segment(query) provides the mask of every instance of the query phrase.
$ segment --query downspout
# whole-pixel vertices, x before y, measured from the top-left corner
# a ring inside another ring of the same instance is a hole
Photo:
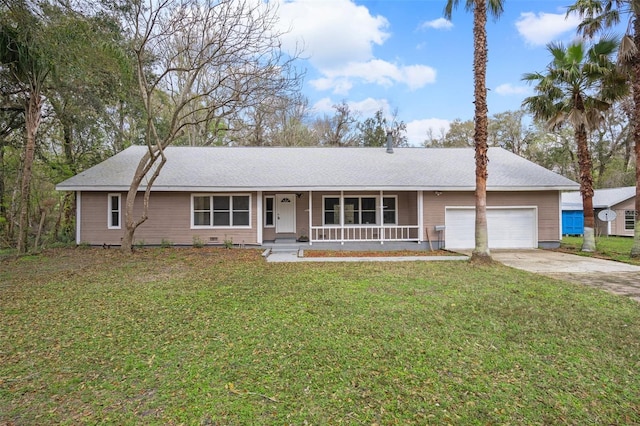
[[[76,244],[80,246],[81,240],[81,219],[82,221],[81,212],[81,191],[76,191]]]

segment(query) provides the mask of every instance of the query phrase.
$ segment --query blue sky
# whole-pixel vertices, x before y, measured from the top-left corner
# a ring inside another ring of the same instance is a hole
[[[465,120],[473,119],[473,84],[472,63],[473,57],[472,14],[464,9],[465,0],[461,0],[450,21],[442,19],[445,0],[278,0],[281,25],[289,30],[283,40],[285,47],[291,49],[296,43],[304,49],[300,66],[306,69],[304,91],[315,114],[333,114],[332,106],[345,100],[361,119],[373,116],[374,112],[381,108],[388,114],[397,109],[398,119],[407,123],[409,142],[414,145],[421,144],[429,127],[437,134],[448,129],[448,123],[457,118]],[[520,79],[525,72],[543,71],[551,59],[545,45],[552,41],[571,42],[576,36],[577,16],[565,20],[566,8],[573,0],[505,0],[504,14],[497,21],[490,18],[487,26],[489,53],[487,76],[489,114],[518,109],[525,97],[533,94],[532,89]]]

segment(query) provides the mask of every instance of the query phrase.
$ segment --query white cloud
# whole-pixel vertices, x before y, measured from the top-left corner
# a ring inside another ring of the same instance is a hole
[[[449,29],[453,28],[453,23],[450,21],[444,18],[439,18],[434,20],[425,22],[420,25],[420,28],[424,29],[428,28],[449,30]]]
[[[520,35],[524,38],[527,43],[535,46],[540,45],[544,45],[555,40],[564,33],[575,30],[581,21],[578,15],[572,14],[565,18],[565,14],[540,13],[536,14],[532,12],[522,12],[515,25]]]
[[[314,80],[310,82],[317,90],[327,90],[333,87],[333,92],[337,94],[346,94],[351,87],[353,80],[371,84],[375,84],[387,87],[400,83],[406,85],[409,89],[414,90],[421,88],[430,83],[434,83],[436,79],[436,72],[433,68],[423,65],[416,65],[404,66],[395,64],[379,59],[375,59],[365,62],[349,62],[343,67],[336,69],[324,71],[325,77]]]
[[[387,19],[380,15],[372,16],[366,7],[357,5],[350,0],[315,1],[311,0],[296,0],[290,1],[280,0],[279,8],[280,24],[285,31],[290,30],[283,38],[284,47],[291,50],[302,41],[304,48],[304,54],[315,67],[322,68],[333,68],[349,61],[366,61],[373,58],[373,46],[383,44],[390,34],[386,30],[389,25]]]
[[[500,95],[506,95],[504,96],[513,95],[524,95],[530,93],[530,88],[526,86],[515,86],[509,83],[505,83],[500,85],[495,88],[495,92]]]
[[[385,17],[379,15],[373,16],[365,6],[357,5],[351,0],[320,1],[316,0],[278,0],[281,30],[289,32],[283,37],[283,47],[289,51],[295,50],[296,44],[304,47],[302,55],[321,75],[317,78],[310,80],[310,84],[317,90],[346,96],[355,84],[362,83],[379,85],[389,87],[398,84],[406,85],[410,90],[415,90],[435,81],[436,71],[429,66],[416,64],[407,66],[376,58],[373,51],[375,45],[381,45],[391,36],[388,31],[389,23]]]
[[[378,110],[382,109],[385,116],[388,116],[391,109],[387,99],[381,99],[367,98],[360,101],[348,101],[347,104],[352,113],[353,113],[360,118],[365,119],[374,115]],[[331,116],[336,112],[333,106],[340,103],[342,101],[335,101],[328,97],[324,97],[313,105],[312,109],[315,113],[324,114]]]
[[[438,137],[449,131],[450,126],[450,122],[449,120],[434,118],[425,119],[415,120],[407,123],[407,135],[409,144],[413,146],[422,146],[423,142],[427,139],[427,135],[430,130],[433,132],[434,137]]]

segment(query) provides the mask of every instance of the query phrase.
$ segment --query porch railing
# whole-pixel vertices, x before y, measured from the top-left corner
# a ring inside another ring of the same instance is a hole
[[[315,226],[311,227],[311,242],[345,242],[378,241],[382,242],[389,241],[420,241],[419,226],[376,226],[366,225],[360,226],[356,225],[352,226],[344,226],[346,227],[334,226]]]

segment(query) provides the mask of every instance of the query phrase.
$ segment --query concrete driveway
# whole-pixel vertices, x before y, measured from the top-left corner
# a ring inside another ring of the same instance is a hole
[[[640,267],[619,262],[593,258],[547,250],[491,250],[493,259],[508,266],[544,275],[563,280],[597,287],[618,295],[623,295],[640,302]]]

